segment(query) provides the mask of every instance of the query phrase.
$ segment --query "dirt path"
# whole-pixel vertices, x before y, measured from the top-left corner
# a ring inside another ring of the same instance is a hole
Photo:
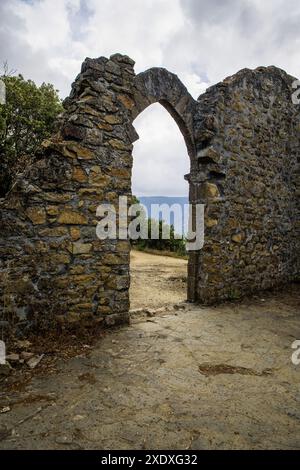
[[[131,255],[131,262],[130,266],[131,274],[130,303],[130,307],[134,310],[140,308],[158,308],[164,306],[181,302],[186,300],[187,261],[186,260],[169,257],[150,254],[132,250]]]
[[[292,343],[300,337],[300,295],[296,285],[284,291],[257,297],[241,303],[229,303],[212,308],[188,305],[184,310],[169,310],[148,318],[134,316],[130,326],[108,331],[95,346],[84,345],[81,353],[71,359],[56,357],[51,370],[40,371],[22,389],[8,393],[3,382],[0,394],[0,448],[5,449],[256,449],[300,449],[300,366],[292,363]],[[132,300],[138,307],[151,300],[145,296],[151,293],[153,305],[157,306],[169,299],[173,303],[175,297],[170,292],[169,275],[182,276],[186,264],[168,257],[166,267],[160,264],[160,259],[149,255],[135,256],[133,252],[133,287],[141,286]]]

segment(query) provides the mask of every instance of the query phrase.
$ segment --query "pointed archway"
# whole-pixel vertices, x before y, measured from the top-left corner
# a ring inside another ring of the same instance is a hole
[[[196,147],[194,138],[193,119],[197,103],[189,93],[187,89],[176,75],[163,68],[152,68],[137,75],[134,81],[135,86],[134,101],[134,106],[132,110],[132,118],[134,119],[142,113],[150,104],[159,103],[164,107],[176,122],[185,142],[190,161],[190,174],[194,173],[197,169]],[[195,251],[189,253],[187,289],[187,299],[192,302],[196,301],[198,258],[198,253]],[[186,176],[189,184],[189,201],[191,205],[197,203],[197,197],[195,189],[187,174]]]

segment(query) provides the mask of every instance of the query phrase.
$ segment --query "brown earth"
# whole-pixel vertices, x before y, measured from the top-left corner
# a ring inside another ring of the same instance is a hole
[[[132,310],[140,308],[157,308],[184,301],[186,300],[187,260],[165,256],[155,255],[134,250],[131,250],[131,257],[130,270],[131,276],[130,305]]]
[[[133,315],[131,325],[108,331],[93,345],[84,343],[74,358],[69,358],[59,354],[52,358],[51,368],[43,370],[43,362],[48,360],[47,355],[35,369],[36,373],[20,389],[8,390],[6,380],[2,381],[2,390],[0,396],[0,448],[5,449],[255,449],[300,449],[300,366],[292,363],[292,343],[300,337],[300,297],[298,285],[292,285],[283,290],[213,307],[202,307],[181,303],[172,309],[173,304],[185,298],[184,282],[179,281],[186,271],[186,261],[133,253],[131,302],[135,309],[152,306],[147,315]]]

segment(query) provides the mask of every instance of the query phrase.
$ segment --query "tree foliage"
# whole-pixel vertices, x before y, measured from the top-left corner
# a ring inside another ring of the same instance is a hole
[[[177,238],[174,227],[175,226],[166,224],[163,220],[148,219],[148,239],[140,239],[138,242],[138,247],[142,249],[144,248],[162,251],[167,251],[175,253],[182,255],[186,255],[186,249],[185,238]],[[152,238],[150,233],[154,233],[158,234],[158,238]],[[169,234],[170,235],[165,238],[165,234]]]
[[[142,204],[141,209],[137,215],[147,224],[147,232],[148,238],[145,239],[141,238],[132,242],[132,244],[141,250],[148,249],[163,251],[167,251],[179,254],[180,256],[184,256],[187,254],[186,249],[186,242],[185,238],[177,236],[173,224],[169,225],[163,220],[157,220],[149,218],[147,220]],[[133,204],[140,204],[139,199],[135,196],[133,196]],[[156,234],[156,238],[151,237],[152,234]]]
[[[0,77],[4,83],[6,88],[6,103],[0,106],[0,196],[4,196],[8,190],[17,172],[23,171],[28,162],[34,160],[41,143],[46,138],[55,130],[57,118],[63,109],[59,96],[53,85],[44,83],[39,87],[31,80],[25,80],[22,75],[12,76],[8,75],[4,75]]]

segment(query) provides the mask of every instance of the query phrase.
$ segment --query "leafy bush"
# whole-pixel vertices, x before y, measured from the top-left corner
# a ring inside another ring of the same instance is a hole
[[[166,224],[163,220],[158,221],[153,219],[148,219],[148,239],[139,239],[137,244],[139,248],[144,248],[162,251],[166,251],[175,252],[182,255],[186,255],[186,251],[185,240],[181,238],[176,238],[175,233],[174,226]],[[151,233],[152,229],[158,233],[158,239],[151,239]],[[170,233],[169,238],[163,238],[163,233]]]
[[[28,164],[34,160],[40,145],[42,141],[53,133],[56,127],[57,118],[63,109],[59,96],[53,85],[44,83],[39,87],[31,80],[25,80],[22,75],[14,76],[5,75],[0,77],[4,83],[6,88],[6,104],[0,106],[0,197],[4,197],[13,182],[15,174],[23,171]]]
[[[166,224],[163,220],[158,221],[158,220],[148,218],[144,221],[148,224],[148,238],[146,239],[139,238],[138,240],[132,241],[132,243],[137,249],[144,250],[152,250],[165,251],[179,254],[180,256],[184,256],[187,254],[186,249],[186,240],[183,238],[177,238],[174,227],[175,226]],[[139,204],[139,200],[134,196],[132,201],[136,204]],[[151,238],[151,233],[156,233],[156,239]],[[141,209],[140,213],[143,217],[144,212],[141,205]],[[165,234],[169,234],[168,238],[164,237]]]

